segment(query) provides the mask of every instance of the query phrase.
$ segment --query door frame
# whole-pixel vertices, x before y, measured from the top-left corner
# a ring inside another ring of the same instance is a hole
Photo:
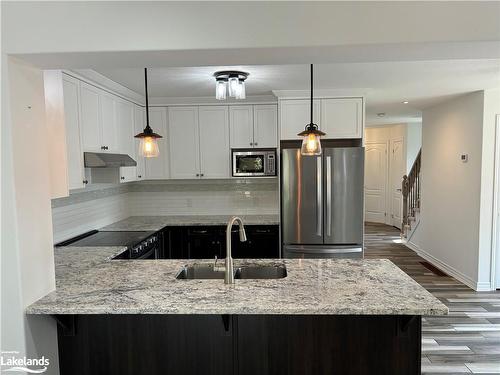
[[[386,218],[386,224],[393,226],[399,229],[401,229],[402,222],[399,223],[397,227],[394,225],[393,208],[393,204],[394,202],[393,197],[392,184],[394,176],[393,160],[394,150],[394,142],[401,142],[402,152],[403,174],[405,174],[406,168],[406,146],[405,137],[401,136],[396,137],[392,137],[388,140],[389,145],[387,165],[388,171],[388,185],[389,189],[387,189],[388,201],[388,214]],[[402,192],[400,192],[401,198],[400,208],[399,213],[401,219],[402,217],[402,211],[403,206],[402,199]],[[403,176],[400,175],[401,181]]]
[[[500,114],[496,114],[495,137],[495,146],[494,169],[494,186],[493,207],[492,244],[491,248],[490,283],[490,289],[494,290],[495,289],[500,288],[500,282],[497,284],[497,272],[500,272],[500,267],[497,267],[497,263],[500,258],[500,222],[499,218],[500,210]]]
[[[390,177],[389,176],[390,172],[389,163],[389,156],[390,140],[376,140],[372,141],[365,141],[365,166],[366,168],[367,150],[368,146],[376,144],[385,144],[385,171],[384,169],[385,190],[383,194],[384,198],[384,212],[385,214],[383,224],[390,225],[388,213],[389,209],[388,194]],[[363,209],[364,211],[364,221],[366,221],[366,174],[365,172],[364,179],[363,193],[364,205]]]

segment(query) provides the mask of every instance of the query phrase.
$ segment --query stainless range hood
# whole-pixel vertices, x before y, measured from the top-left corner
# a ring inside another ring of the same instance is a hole
[[[121,167],[136,166],[137,162],[130,157],[129,155],[125,154],[99,153],[88,152],[84,152],[84,167],[89,168],[96,168],[117,167]]]

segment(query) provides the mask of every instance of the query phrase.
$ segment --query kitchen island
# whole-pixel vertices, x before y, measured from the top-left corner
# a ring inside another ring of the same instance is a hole
[[[446,315],[449,309],[388,260],[235,260],[235,268],[247,265],[279,265],[287,268],[286,278],[267,280],[238,280],[232,285],[225,285],[223,280],[177,280],[176,276],[185,264],[214,263],[209,260],[110,260],[124,250],[120,248],[66,248],[55,248],[56,268],[56,290],[27,308],[27,314],[49,314],[58,319],[60,368],[62,374],[325,374],[420,373],[421,315]]]

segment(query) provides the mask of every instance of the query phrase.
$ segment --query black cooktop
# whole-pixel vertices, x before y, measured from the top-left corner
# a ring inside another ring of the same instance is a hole
[[[83,234],[60,243],[56,244],[57,247],[66,246],[80,246],[84,247],[101,246],[124,246],[131,247],[139,243],[154,234],[154,231],[99,231],[95,230]]]

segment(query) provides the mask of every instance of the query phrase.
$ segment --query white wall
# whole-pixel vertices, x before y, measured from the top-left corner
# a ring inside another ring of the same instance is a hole
[[[422,145],[422,123],[420,122],[418,123],[407,123],[406,134],[406,155],[407,157],[406,170],[408,174],[414,162]]]
[[[43,76],[40,70],[12,58],[3,60],[2,74],[8,73],[8,80],[2,80],[2,108],[8,108],[8,113],[2,112],[2,189],[2,203],[7,203],[6,208],[2,207],[2,277],[10,277],[2,280],[2,324],[2,350],[14,350],[31,357],[47,356],[52,363],[48,373],[58,374],[57,355],[57,344],[55,323],[51,318],[27,317],[23,315],[24,308],[55,289],[54,263],[52,241],[50,195],[51,191],[48,157],[48,138],[46,129]]]
[[[489,289],[491,242],[491,223],[492,215],[494,142],[494,106],[498,111],[498,94],[480,91],[464,95],[442,104],[424,110],[423,115],[421,189],[421,223],[412,239],[412,244],[427,258],[473,288],[478,289]],[[462,153],[468,154],[468,162],[464,163],[459,159]]]

